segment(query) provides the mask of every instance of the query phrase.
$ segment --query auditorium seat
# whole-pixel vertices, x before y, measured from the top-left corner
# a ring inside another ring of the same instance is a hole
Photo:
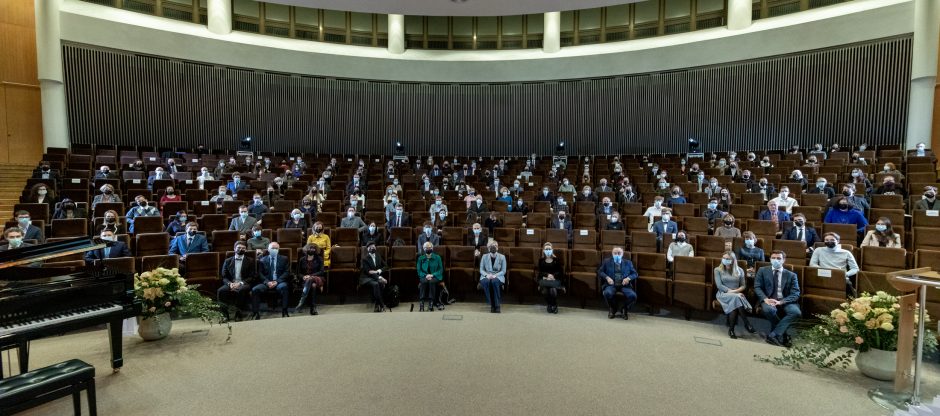
[[[800,206],[821,207],[825,207],[828,203],[828,198],[826,194],[808,194],[808,193],[801,196]]]
[[[140,260],[140,267],[136,268],[142,272],[151,271],[159,267],[170,269],[179,268],[179,259],[177,255],[159,254],[161,255],[153,255],[138,257]]]
[[[331,263],[329,272],[330,288],[331,292],[339,295],[341,304],[344,303],[347,296],[355,294],[358,283],[360,258],[357,246],[334,246],[331,251],[330,257]]]
[[[675,258],[673,264],[673,278],[671,284],[671,304],[685,309],[685,316],[686,320],[690,319],[692,310],[707,311],[714,293],[712,280],[713,273],[709,266],[711,262],[705,257],[695,257],[681,256]]]
[[[626,233],[622,230],[604,230],[600,232],[599,250],[607,252],[615,247],[619,247],[624,248],[626,241]]]
[[[506,250],[507,256],[508,268],[506,289],[518,297],[519,303],[523,303],[526,297],[537,293],[537,267],[539,262],[541,249],[532,247],[512,247]]]
[[[595,250],[569,249],[569,266],[570,274],[568,286],[571,295],[577,298],[580,302],[582,308],[584,308],[588,299],[596,299],[599,293],[597,271],[602,259],[602,253]],[[624,253],[625,258],[629,258],[630,254]]]
[[[448,253],[447,258],[449,266],[446,271],[449,289],[452,295],[464,298],[475,290],[480,274],[474,254],[475,248],[470,246],[448,246]],[[417,276],[415,276],[414,285],[418,284]]]
[[[709,229],[708,219],[704,217],[699,217],[690,216],[686,217],[683,217],[683,222],[684,228],[688,235],[708,235]]]
[[[572,234],[572,249],[597,249],[597,233],[593,228],[589,229],[585,228],[586,229],[574,229]]]
[[[140,257],[156,255],[164,255],[168,253],[169,245],[169,237],[167,233],[161,231],[157,233],[138,233],[135,237],[135,257]]]
[[[793,215],[800,214],[804,215],[808,223],[812,223],[821,224],[823,221],[825,213],[825,206],[795,206],[792,210]]]
[[[222,214],[206,214],[199,218],[198,221],[199,229],[207,234],[207,236],[212,237],[215,230],[228,230],[229,224],[229,216]]]
[[[413,235],[414,233],[412,227],[391,227],[389,234],[389,239],[393,244],[396,240],[400,240],[407,246],[411,246],[414,250],[414,244],[416,244]]]
[[[517,247],[524,247],[541,248],[544,240],[544,229],[526,228],[518,229],[517,240]]]
[[[711,235],[697,235],[695,238],[695,256],[714,258],[720,258],[727,249],[727,243],[725,238]]]
[[[766,240],[770,240],[776,238],[777,225],[768,220],[761,220],[749,219],[747,222],[747,230],[753,232],[758,238],[762,238]]]
[[[196,202],[192,205],[194,213],[196,217],[201,218],[206,215],[217,214],[217,207],[216,204],[211,202],[207,200],[203,200]],[[217,215],[224,215],[224,214],[219,214]]]
[[[518,212],[507,212],[502,214],[503,227],[510,228],[514,230],[522,227],[523,223],[523,218],[522,213]],[[455,216],[449,216],[448,219],[452,219]]]
[[[154,233],[163,232],[165,229],[163,219],[161,216],[139,216],[134,219],[134,230],[135,234],[144,233]]]
[[[594,229],[598,221],[598,217],[592,213],[580,213],[574,215],[572,227],[576,229],[581,228],[587,229],[586,228]]]
[[[359,247],[359,230],[355,228],[333,228],[330,235],[332,244],[340,246],[350,246]]]
[[[553,246],[564,248],[568,248],[568,234],[567,230],[560,229],[554,228],[549,228],[545,230],[545,241],[553,244]]]
[[[494,228],[494,232],[492,236],[499,244],[501,248],[508,248],[516,246],[516,229],[503,227]]]
[[[696,217],[697,205],[695,204],[687,203],[685,204],[673,204],[672,208],[674,215],[680,217],[684,219],[687,217]]]
[[[128,210],[125,207],[124,203],[118,202],[101,202],[96,205],[92,213],[92,217],[103,217],[105,212],[111,210],[118,212],[119,216],[124,216]]]
[[[870,246],[865,246],[861,248],[860,269],[869,272],[873,272],[884,273],[907,269],[907,251],[902,248],[893,248]]]
[[[665,254],[647,253],[633,253],[633,263],[638,273],[638,276],[636,288],[639,301],[649,305],[651,314],[656,312],[662,306],[668,306],[670,301],[669,290],[671,282],[667,275],[668,266]]]
[[[52,220],[51,233],[51,237],[55,238],[68,237],[77,237],[88,236],[88,220],[84,218],[74,218],[72,219],[58,219]]]
[[[871,206],[874,210],[876,208],[895,209],[904,209],[904,203],[902,195],[886,195],[873,194],[871,197]]]
[[[840,236],[839,242],[843,245],[850,245],[854,247],[858,247],[857,236],[857,227],[853,224],[824,223],[822,227],[822,231],[820,234],[820,241],[825,233],[833,232]]]
[[[771,246],[768,252],[778,250],[783,251],[786,255],[787,262],[804,266],[807,265],[808,259],[806,243],[805,241],[774,239],[776,240],[771,240]]]
[[[101,260],[105,268],[116,272],[129,274],[132,275],[137,272],[136,265],[136,259],[133,257],[121,257],[117,258],[108,258]]]
[[[461,227],[448,226],[442,228],[441,235],[441,244],[449,246],[460,246],[465,244],[465,235],[464,233],[465,229]]]
[[[630,243],[629,251],[636,253],[658,253],[656,237],[654,233],[643,230],[641,231],[634,230],[630,234]]]
[[[276,230],[276,240],[281,247],[283,249],[291,251],[304,246],[306,242],[304,239],[304,230],[293,228],[290,229],[283,228]],[[333,251],[331,251],[331,268],[333,259],[332,255]],[[332,243],[332,236],[331,241]]]
[[[321,211],[317,213],[316,221],[321,221],[325,228],[331,228],[339,226],[339,221],[337,212]]]
[[[231,216],[239,214],[239,207],[246,203],[242,200],[234,200],[232,201],[223,201],[221,207],[221,213],[227,216]]]
[[[220,266],[219,253],[215,252],[205,252],[203,253],[194,253],[186,256],[186,264],[185,277],[188,284],[199,284],[199,292],[211,297],[215,297],[216,291],[221,286],[221,281],[219,276]]]
[[[416,252],[414,246],[391,246],[389,249],[389,256],[386,258],[389,265],[389,283],[399,285],[400,295],[402,300],[407,300],[417,299],[417,291],[418,279],[416,271]],[[473,254],[471,248],[471,256]]]
[[[234,244],[240,240],[242,236],[237,231],[221,230],[215,230],[211,231],[212,241],[211,251],[222,253],[233,250]]]
[[[846,300],[845,270],[824,269],[813,267],[805,267],[803,271],[803,281],[801,297],[802,309],[804,317],[808,317],[813,314],[827,314]],[[826,273],[830,276],[820,276]]]
[[[549,214],[540,212],[530,212],[527,216],[525,225],[530,228],[543,229],[547,227],[549,223]]]
[[[38,220],[48,223],[51,218],[50,205],[45,203],[15,203],[12,211],[15,213],[21,210],[27,211],[30,215],[30,218],[35,221]]]

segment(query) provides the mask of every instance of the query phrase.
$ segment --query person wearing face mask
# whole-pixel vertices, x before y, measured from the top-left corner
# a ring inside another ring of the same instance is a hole
[[[718,195],[722,189],[722,188],[718,181],[715,177],[709,179],[708,186],[704,188],[702,192],[706,193],[707,197],[711,198],[712,197],[718,197]]]
[[[828,155],[824,146],[820,143],[816,143],[812,149],[808,152],[808,156],[816,156],[820,159],[826,159]]]
[[[714,228],[713,235],[724,238],[729,242],[735,238],[741,238],[741,231],[735,225],[735,218],[732,214],[727,214],[721,218],[720,224],[716,223],[716,227]]]
[[[317,294],[324,291],[326,275],[323,256],[318,246],[313,244],[308,244],[303,247],[301,256],[297,262],[297,276],[299,276],[303,286],[301,296],[298,303],[295,308],[294,313],[300,313],[305,305],[308,298],[310,299],[310,315],[319,315],[316,299]]]
[[[360,268],[359,287],[365,287],[370,294],[372,303],[374,304],[374,312],[382,312],[387,309],[383,298],[383,290],[389,282],[386,278],[388,268],[382,257],[373,243],[366,246],[361,259]]]
[[[173,180],[167,172],[161,167],[157,167],[152,174],[148,177],[147,182],[147,189],[153,192],[154,183],[157,181],[171,181]]]
[[[40,161],[38,168],[34,170],[32,174],[32,178],[37,179],[43,179],[52,182],[49,182],[51,186],[59,185],[63,182],[61,176],[59,169],[53,169],[51,163],[47,161]]]
[[[247,248],[244,242],[239,241],[234,244],[233,255],[225,259],[222,266],[222,284],[217,291],[217,300],[221,303],[235,309],[234,320],[240,321],[243,315],[242,311],[247,309],[251,289],[257,282],[255,260],[247,255]],[[229,312],[228,307],[225,312]]]
[[[622,205],[624,204],[641,203],[641,195],[639,194],[631,183],[625,183],[621,188],[617,195],[617,202]]]
[[[361,231],[367,227],[365,223],[360,216],[358,216],[354,208],[350,207],[346,209],[346,216],[341,219],[340,224],[340,228],[354,228]]]
[[[664,198],[660,196],[656,196],[653,201],[653,205],[646,210],[643,215],[648,218],[649,224],[649,230],[652,231],[652,226],[656,219],[656,217],[660,217],[664,208],[665,208],[663,202]]]
[[[882,181],[882,185],[873,191],[872,194],[879,195],[900,195],[903,199],[907,196],[903,186],[898,184],[896,178],[890,175],[888,175],[883,177]]]
[[[925,211],[940,210],[940,203],[937,203],[937,187],[929,185],[924,187],[921,199],[915,202],[913,209]]]
[[[671,208],[672,207],[677,204],[686,204],[687,201],[683,194],[682,190],[679,186],[675,186],[671,189],[671,193],[666,201],[667,206]]]
[[[621,221],[620,214],[615,211],[606,222],[604,226],[604,230],[624,231],[625,229],[624,223]]]
[[[671,193],[670,186],[668,182],[665,178],[660,178],[657,183],[655,187],[654,192],[659,196],[665,199],[670,197]]]
[[[363,192],[367,190],[367,184],[365,179],[361,175],[355,174],[352,179],[347,185],[346,192],[347,194],[351,194],[356,187]]]
[[[290,266],[288,257],[280,254],[280,248],[278,243],[274,242],[269,244],[267,255],[258,259],[257,264],[258,274],[261,282],[253,287],[251,291],[252,305],[252,318],[256,320],[260,319],[260,301],[263,294],[268,292],[276,291],[281,299],[281,307],[282,317],[289,317],[288,308],[290,289],[289,278]]]
[[[483,224],[489,231],[490,235],[494,235],[495,229],[503,226],[503,222],[501,218],[496,211],[492,211],[484,222]]]
[[[474,198],[474,203],[471,204],[467,211],[467,222],[472,222],[481,221],[489,212],[487,207],[483,200],[482,196],[478,195]]]
[[[435,230],[432,223],[429,221],[425,222],[422,230],[417,239],[417,246],[419,253],[421,248],[425,246],[425,243],[431,243],[431,247],[436,247],[440,245],[440,237]]]
[[[233,195],[237,195],[239,191],[244,190],[249,188],[247,182],[242,180],[240,175],[236,174],[232,176],[232,180],[226,186],[228,191]]]
[[[552,203],[554,203],[556,197],[547,186],[544,186],[536,196],[534,200],[542,202],[541,201]]]
[[[593,192],[596,194],[604,192],[614,192],[614,189],[608,185],[608,183],[607,179],[600,179],[599,184],[597,187],[595,187]]]
[[[232,231],[237,231],[241,234],[245,234],[251,230],[253,226],[259,223],[259,220],[251,216],[249,210],[249,206],[243,205],[238,208],[239,214],[231,219],[228,229]]]
[[[925,158],[935,159],[933,152],[927,148],[925,143],[921,142],[916,144],[914,149],[908,151],[908,157]]]
[[[904,248],[900,235],[893,230],[890,219],[886,217],[880,217],[875,224],[875,229],[867,232],[860,246],[886,247],[889,248]]]
[[[510,194],[509,188],[503,187],[499,190],[499,194],[496,199],[496,201],[501,201],[506,203],[507,207],[507,212],[511,212],[513,208],[513,198]]]
[[[94,177],[95,180],[100,179],[117,179],[116,173],[110,170],[109,166],[105,165],[99,168]]]
[[[699,175],[704,175],[700,168],[699,163],[692,163],[691,167],[688,169],[687,174],[688,180],[691,182],[697,182]]]
[[[86,211],[70,198],[63,198],[59,203],[55,205],[55,209],[53,213],[52,219],[62,219],[83,218],[87,218]]]
[[[262,255],[264,250],[266,250],[269,243],[270,243],[270,239],[264,236],[262,226],[256,223],[247,233],[243,234],[243,237],[249,250],[255,251],[258,256]]]
[[[763,262],[766,260],[764,250],[757,246],[757,239],[755,234],[751,231],[747,231],[742,234],[744,243],[738,250],[736,254],[739,259],[745,261],[747,265],[747,272],[750,277],[755,273],[755,267],[757,262]]]
[[[301,213],[312,218],[316,218],[319,208],[317,203],[315,203],[314,199],[308,195],[303,197],[300,204],[300,208]]]
[[[853,282],[856,276],[859,271],[859,267],[851,251],[843,249],[840,244],[840,235],[830,232],[823,235],[825,248],[814,250],[813,254],[810,260],[810,266],[815,267],[841,270],[845,271],[846,287],[846,295],[854,296],[855,291]]]
[[[845,183],[842,188],[841,196],[845,197],[853,208],[861,210],[867,219],[871,206],[867,199],[861,196],[856,195],[856,186],[851,183]],[[833,208],[838,204],[838,195],[835,197],[830,199],[827,205],[826,210]]]
[[[810,156],[806,161],[804,165],[806,167],[810,168],[814,168],[820,166],[818,159],[816,156]],[[811,171],[814,169],[808,169]]]
[[[227,193],[227,187],[221,186],[217,189],[217,193],[208,200],[212,203],[215,203],[218,208],[221,208],[223,201],[234,201],[233,197]]]
[[[666,234],[675,235],[678,231],[678,227],[676,222],[672,220],[672,213],[671,209],[666,208],[661,211],[663,212],[659,221],[654,222],[651,232],[652,232],[656,235],[657,245],[657,250],[662,249],[662,242]]]
[[[715,227],[719,226],[720,220],[727,214],[718,208],[718,202],[717,198],[710,198],[705,208],[702,212],[702,216],[706,218],[708,221],[709,230],[714,232]]]
[[[557,299],[559,292],[564,293],[565,289],[562,283],[565,277],[562,263],[555,256],[552,243],[546,242],[543,246],[542,254],[538,262],[537,275],[538,287],[546,302],[548,313],[558,314],[558,310]]]
[[[617,207],[611,202],[610,198],[605,196],[601,201],[601,203],[596,206],[594,212],[597,217],[600,222],[601,218],[609,220],[611,216],[617,211]]]
[[[885,176],[893,176],[896,182],[904,182],[905,177],[901,171],[896,168],[895,164],[891,162],[886,162],[881,173]]]
[[[114,235],[127,234],[124,224],[120,222],[121,215],[115,210],[107,210],[104,214],[102,221],[98,227],[97,225],[95,232],[99,233],[104,230],[110,230]]]
[[[841,196],[837,198],[837,204],[831,209],[829,209],[824,219],[824,223],[847,224],[854,224],[860,236],[868,225],[868,221],[860,210],[854,208],[848,200]]]
[[[770,183],[768,178],[763,177],[758,181],[753,183],[749,188],[749,192],[754,193],[758,193],[762,194],[765,202],[772,198],[774,198],[776,194],[776,189],[773,184]]]
[[[404,212],[404,206],[400,203],[395,203],[394,210],[390,213],[390,217],[386,223],[387,232],[391,235],[391,229],[398,227],[411,227],[411,219],[408,213]]]
[[[350,194],[347,200],[347,203],[343,209],[346,211],[353,210],[357,216],[363,216],[365,212],[364,196],[360,193]]]
[[[583,186],[581,194],[577,195],[575,199],[578,202],[588,202],[595,203],[597,202],[597,198],[592,191],[591,186]]]
[[[602,293],[609,309],[608,318],[613,320],[620,311],[624,320],[629,319],[628,311],[636,301],[635,282],[638,278],[638,274],[630,260],[624,257],[624,250],[620,247],[614,247],[611,252],[611,257],[604,259],[598,269],[597,274]],[[621,308],[615,294],[620,292],[624,297],[625,301]]]
[[[109,184],[104,184],[99,189],[101,193],[95,196],[91,205],[91,209],[94,210],[94,209],[98,203],[116,203],[122,202],[121,197],[114,192],[114,187]]]
[[[289,229],[301,229],[303,238],[306,239],[306,231],[308,228],[308,224],[304,213],[299,210],[301,209],[295,209],[291,211],[290,216],[286,221],[282,228]]]
[[[741,171],[740,175],[733,178],[735,183],[740,183],[744,184],[746,189],[751,189],[755,183],[755,179],[750,169],[746,169]]]
[[[866,166],[868,165],[868,161],[862,156],[860,154],[856,152],[857,153],[852,153],[850,160],[850,164],[853,165],[859,165]]]
[[[489,232],[479,223],[474,223],[467,234],[465,245],[474,247],[475,253],[474,251],[475,257],[479,257],[486,245],[489,239]]]
[[[259,193],[255,192],[253,196],[253,201],[248,207],[248,211],[251,216],[257,219],[261,219],[262,215],[268,212],[268,207],[265,203],[263,196]]]
[[[787,331],[791,324],[802,316],[799,306],[800,289],[797,276],[795,273],[783,267],[786,256],[783,251],[776,250],[770,255],[771,265],[762,267],[756,273],[754,290],[758,298],[762,313],[769,322],[771,331],[766,336],[766,342],[772,345],[790,347],[790,341]],[[779,316],[783,314],[783,319]]]
[[[123,242],[117,240],[114,233],[109,230],[104,230],[99,233],[100,239],[104,241],[108,246],[101,248],[85,252],[84,257],[85,264],[88,266],[97,266],[101,260],[125,257],[132,257],[127,245]]]
[[[864,195],[866,196],[871,194],[873,190],[873,186],[871,182],[867,177],[865,173],[860,169],[852,169],[850,183],[854,185],[856,189],[860,190],[864,189]]]
[[[777,197],[772,199],[771,201],[775,202],[778,208],[780,208],[788,214],[792,214],[793,207],[798,207],[799,205],[798,201],[792,197],[788,186],[782,186],[779,193]]]
[[[4,244],[0,244],[0,252],[20,248],[33,246],[33,244],[25,242],[23,232],[17,227],[11,227],[4,230],[3,236]],[[29,267],[40,267],[41,263],[39,262],[34,262],[29,265]]]
[[[571,211],[569,206],[565,197],[560,194],[558,194],[552,208],[552,210],[557,213],[562,210]]]
[[[729,328],[729,338],[736,339],[735,329],[739,317],[743,319],[746,330],[752,334],[756,332],[747,317],[752,307],[746,296],[747,285],[745,272],[738,266],[735,254],[731,251],[726,251],[722,256],[720,265],[715,268],[713,273],[716,290],[716,298],[726,316],[726,323]]]
[[[420,307],[419,312],[424,312],[426,303],[428,312],[433,312],[436,305],[440,310],[444,308],[437,300],[437,287],[442,283],[444,270],[442,258],[434,250],[431,242],[426,242],[416,259],[416,270],[419,283],[419,293]]]
[[[789,183],[796,183],[800,184],[800,188],[806,191],[808,183],[807,180],[800,170],[793,170],[789,179]]]
[[[382,229],[377,228],[375,221],[371,221],[366,228],[359,233],[359,241],[361,247],[366,247],[370,244],[378,246],[385,246],[385,236]]]
[[[577,189],[575,187],[568,178],[564,178],[561,185],[558,186],[557,193],[560,194],[567,194],[573,197],[577,193]]]
[[[164,193],[161,197],[158,204],[161,211],[163,210],[164,206],[168,202],[181,202],[182,200],[181,196],[176,192],[175,188],[171,186],[166,188]]]
[[[550,227],[554,229],[562,229],[567,231],[568,240],[570,241],[572,237],[573,230],[572,221],[570,217],[565,210],[560,210],[557,214],[551,221]]]
[[[55,206],[56,202],[55,194],[51,187],[44,183],[37,183],[31,187],[28,198],[25,202],[34,203],[45,204],[49,206],[51,212],[51,208]]]
[[[505,256],[498,252],[498,243],[494,240],[490,240],[487,244],[487,253],[482,256],[480,260],[480,273],[479,286],[483,291],[485,295],[487,303],[491,306],[491,313],[500,313],[501,301],[501,287],[506,284],[507,261]]]
[[[150,206],[145,198],[141,195],[137,195],[135,198],[136,204],[129,209],[125,216],[125,221],[128,225],[130,233],[135,233],[135,228],[134,224],[137,217],[157,217],[161,216],[159,211],[155,206]]]
[[[171,238],[177,235],[178,233],[185,232],[185,225],[187,224],[189,217],[188,213],[184,209],[177,212],[172,221],[166,226],[165,231]]]
[[[802,213],[793,214],[793,226],[784,232],[782,236],[782,240],[799,241],[803,241],[806,245],[806,252],[811,253],[814,249],[815,244],[819,239],[818,234],[815,228],[808,225],[805,217]]]
[[[694,257],[694,248],[688,241],[686,231],[682,230],[677,232],[675,237],[668,247],[666,255],[668,263],[673,263],[676,256],[677,257]]]
[[[180,268],[184,270],[186,260],[189,254],[204,253],[209,251],[207,239],[204,235],[198,233],[198,225],[194,222],[189,222],[186,226],[186,232],[175,237],[170,243],[168,255],[179,255]]]
[[[835,195],[835,191],[828,183],[827,179],[822,177],[817,178],[815,186],[809,188],[806,193],[811,194],[819,194],[826,195],[827,200],[832,199]]]

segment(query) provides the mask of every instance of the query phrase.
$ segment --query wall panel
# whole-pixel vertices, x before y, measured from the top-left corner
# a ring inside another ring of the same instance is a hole
[[[234,148],[241,137],[252,136],[256,150],[325,153],[389,153],[397,139],[413,154],[484,155],[550,154],[558,141],[565,140],[571,153],[672,153],[684,151],[688,137],[700,138],[706,150],[775,148],[819,142],[898,144],[905,136],[911,39],[904,36],[801,53],[683,70],[601,78],[511,83],[421,83],[315,77],[218,66],[72,44],[63,46],[73,143],[143,144],[166,147],[204,144],[213,148]]]

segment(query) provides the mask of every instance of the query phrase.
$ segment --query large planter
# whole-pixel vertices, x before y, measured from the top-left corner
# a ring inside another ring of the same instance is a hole
[[[858,353],[855,358],[856,364],[859,370],[865,375],[874,379],[886,381],[893,381],[895,377],[895,373],[897,356],[897,351],[888,351],[872,348],[865,352]]]
[[[149,318],[137,317],[138,325],[138,334],[144,341],[153,341],[162,339],[168,336],[172,326],[172,322],[169,313],[162,313]]]

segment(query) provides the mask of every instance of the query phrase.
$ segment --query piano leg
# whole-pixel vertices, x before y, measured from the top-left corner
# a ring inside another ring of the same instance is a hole
[[[109,334],[111,355],[112,357],[112,368],[114,373],[118,372],[123,365],[122,340],[122,320],[112,321],[108,323]]]
[[[19,366],[20,374],[28,373],[29,345],[28,341],[21,341],[17,343],[17,345]]]

